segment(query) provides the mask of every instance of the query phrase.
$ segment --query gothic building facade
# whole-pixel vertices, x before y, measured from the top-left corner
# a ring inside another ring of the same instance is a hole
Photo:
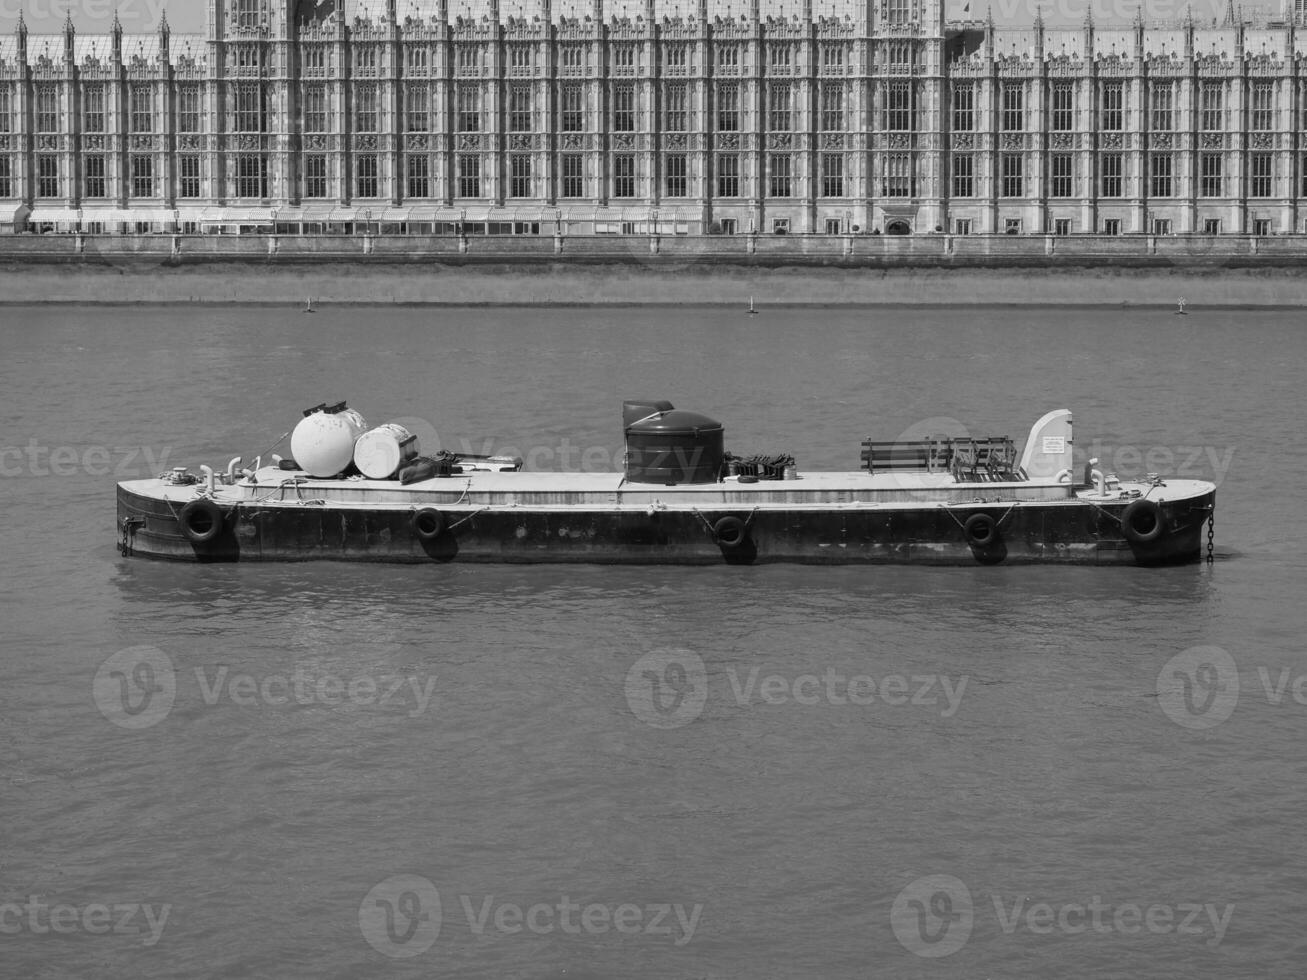
[[[341,231],[545,233],[557,228],[573,233],[1017,233],[1282,234],[1307,232],[1307,32],[1297,11],[1263,23],[1157,25],[996,28],[991,21],[946,21],[942,0],[841,0],[815,12],[812,0],[739,0],[643,0],[615,10],[611,0],[529,0],[510,10],[495,0],[461,10],[445,0],[210,0],[204,35],[174,35],[165,20],[150,35],[80,34],[70,18],[59,35],[30,35],[21,19],[0,42],[0,202],[19,228],[56,231]]]

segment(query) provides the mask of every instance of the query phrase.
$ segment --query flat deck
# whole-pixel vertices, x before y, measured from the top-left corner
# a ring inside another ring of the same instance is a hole
[[[219,503],[364,508],[389,507],[527,507],[533,509],[658,509],[685,510],[703,507],[810,508],[825,509],[1026,502],[1056,503],[1105,502],[1123,500],[1128,490],[1138,490],[1157,502],[1190,498],[1213,489],[1211,484],[1188,480],[1171,480],[1160,486],[1126,482],[1100,496],[1096,489],[1049,482],[957,483],[949,473],[903,471],[872,474],[865,471],[805,473],[795,480],[742,483],[734,478],[708,485],[660,485],[629,483],[618,473],[477,472],[427,480],[405,486],[398,482],[363,479],[323,480],[266,467],[251,481],[218,485],[213,496]],[[195,498],[204,484],[174,486],[158,479],[124,482],[129,491],[181,505]]]

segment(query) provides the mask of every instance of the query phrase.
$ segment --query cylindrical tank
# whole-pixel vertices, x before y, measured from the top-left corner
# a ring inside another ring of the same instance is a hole
[[[342,405],[334,410],[314,410],[297,424],[291,436],[291,453],[299,467],[313,476],[323,478],[335,477],[348,467],[353,458],[355,442],[368,428],[366,421],[359,413]]]
[[[354,446],[353,457],[354,463],[363,475],[371,479],[384,480],[392,478],[399,469],[418,455],[420,449],[417,437],[399,423],[386,423],[360,435]]]
[[[671,485],[715,483],[720,479],[724,456],[724,430],[721,423],[702,415],[687,411],[673,410],[634,422],[626,428],[627,456],[626,476],[629,482]]]
[[[653,414],[672,411],[674,407],[670,401],[647,399],[635,399],[623,401],[623,425],[624,431],[636,422]]]

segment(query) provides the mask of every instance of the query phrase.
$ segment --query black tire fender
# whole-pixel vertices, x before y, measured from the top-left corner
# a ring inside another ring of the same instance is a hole
[[[999,540],[999,532],[997,520],[990,514],[982,512],[973,514],[964,522],[964,530],[968,543],[973,546],[983,548],[991,546]]]
[[[432,542],[441,535],[445,529],[446,523],[443,515],[439,510],[432,508],[425,508],[415,512],[412,517],[411,524],[414,534],[421,540],[425,542]]]
[[[222,532],[225,522],[222,510],[214,501],[208,498],[200,498],[189,502],[183,507],[179,515],[180,528],[187,539],[194,544],[205,544],[210,542]]]
[[[713,524],[712,529],[715,542],[720,546],[727,549],[739,548],[748,540],[748,528],[746,523],[738,517],[728,515],[719,519]]]
[[[1149,499],[1142,498],[1132,501],[1121,514],[1121,524],[1122,532],[1128,541],[1137,544],[1149,544],[1164,535],[1165,529],[1162,511],[1158,503]]]

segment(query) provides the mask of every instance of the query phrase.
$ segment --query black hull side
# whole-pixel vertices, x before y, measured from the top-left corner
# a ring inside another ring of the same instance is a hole
[[[413,526],[413,509],[373,509],[239,504],[222,506],[221,527],[212,539],[198,544],[183,533],[179,505],[118,486],[118,543],[126,555],[195,562],[332,560],[423,564],[451,562],[645,564],[921,564],[954,565],[1021,563],[1161,565],[1198,561],[1202,554],[1203,528],[1214,505],[1214,492],[1161,504],[1162,529],[1153,541],[1128,540],[1120,517],[1129,501],[1007,504],[997,503],[955,507],[745,510],[721,507],[703,511],[503,508],[477,511],[447,509],[442,515],[444,527],[430,540],[423,540]],[[729,515],[745,526],[739,543],[714,532],[714,525]],[[995,528],[992,538],[967,526],[974,514],[988,514]]]

